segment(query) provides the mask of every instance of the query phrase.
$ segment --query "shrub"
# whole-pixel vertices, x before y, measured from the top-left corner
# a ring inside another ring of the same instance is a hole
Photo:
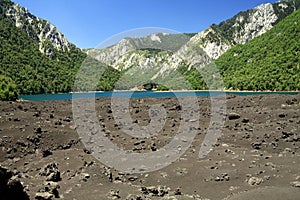
[[[5,101],[13,101],[17,99],[18,95],[16,86],[12,79],[8,77],[2,76],[0,76],[0,100]]]

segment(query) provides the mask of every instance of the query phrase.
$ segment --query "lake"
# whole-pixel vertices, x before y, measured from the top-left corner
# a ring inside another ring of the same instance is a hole
[[[99,92],[75,93],[53,94],[26,95],[20,95],[18,99],[33,101],[41,101],[64,100],[70,100],[73,98],[97,98],[112,97],[112,94],[114,97],[127,98],[144,98],[148,97],[155,98],[164,98],[179,97],[198,96],[205,97],[222,95],[226,93],[227,95],[230,94],[241,96],[254,95],[263,95],[278,94],[293,95],[300,94],[300,92],[237,92],[225,91],[227,92],[219,91],[181,91],[171,92],[167,91],[167,92],[144,91],[143,91],[119,91],[115,92]]]

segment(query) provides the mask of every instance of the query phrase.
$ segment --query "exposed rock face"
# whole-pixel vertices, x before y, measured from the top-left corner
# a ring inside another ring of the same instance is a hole
[[[215,59],[217,58],[232,47],[233,46],[232,42],[231,42],[227,40],[217,31],[210,27],[210,28],[207,29],[201,32],[192,38],[190,42],[197,44],[198,44],[211,59]],[[211,37],[213,35],[215,38],[210,39],[210,35]]]
[[[92,49],[88,51],[88,54],[93,57],[102,62],[109,65],[114,66],[117,61],[125,54],[129,52],[134,50],[135,48],[134,44],[132,43],[130,39],[125,39],[127,38],[123,39],[120,42],[113,46],[105,49],[103,50]]]
[[[104,63],[112,66],[119,70],[119,63],[124,60],[124,56],[129,57],[124,54],[131,54],[132,51],[144,49],[153,49],[167,51],[171,52],[175,52],[181,48],[185,44],[189,41],[191,37],[185,34],[172,34],[158,33],[154,34],[141,38],[124,38],[118,43],[114,45],[104,49],[90,49],[87,53],[91,56]],[[128,58],[131,59],[131,57]],[[123,68],[126,69],[128,68]]]
[[[120,71],[130,69],[132,71],[142,70],[145,75],[150,70],[157,72],[149,79],[154,80],[169,74],[180,66],[184,62],[199,69],[213,60],[218,58],[232,47],[238,44],[244,44],[272,29],[279,21],[296,9],[295,5],[290,1],[282,1],[272,4],[262,4],[253,9],[238,14],[232,18],[217,25],[213,25],[207,29],[195,35],[189,39],[184,38],[182,33],[180,38],[179,34],[173,38],[173,43],[179,43],[175,48],[170,46],[170,42],[164,38],[167,37],[161,33],[152,35],[142,38],[125,38],[115,45],[104,49],[93,49],[88,51],[88,54]],[[157,53],[151,56],[143,57],[141,52],[134,51],[146,48],[153,48],[173,52],[166,57],[166,54]],[[157,69],[159,66],[160,70]]]
[[[46,44],[48,43],[52,44],[54,48],[60,51],[68,51],[70,47],[70,44],[66,38],[54,25],[47,21],[37,17],[30,13],[29,10],[17,4],[13,4],[8,7],[5,13],[7,17],[13,20],[16,26],[22,29],[31,37],[37,40],[39,44],[39,48],[41,52],[51,57],[53,50]]]
[[[213,25],[207,29],[199,33],[189,41],[196,44],[203,49],[208,56],[212,59],[216,59],[219,57],[233,46],[237,44],[244,44],[261,35],[265,33],[274,27],[280,19],[279,16],[286,16],[294,10],[290,9],[293,5],[286,1],[284,1],[280,3],[271,4],[269,3],[260,5],[253,9],[248,11],[242,12],[232,18],[217,25]],[[277,11],[274,9],[277,8]]]
[[[256,37],[261,35],[266,32],[272,28],[274,24],[278,19],[277,15],[276,15],[272,4],[262,4],[253,10],[253,11],[254,12],[249,15],[248,19],[242,16],[241,16],[237,18],[237,22],[232,26],[237,27],[241,27],[241,31],[234,33],[234,37],[233,38],[236,44],[244,44]]]

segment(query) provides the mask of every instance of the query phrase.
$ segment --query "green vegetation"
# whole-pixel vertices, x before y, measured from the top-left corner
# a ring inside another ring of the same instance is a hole
[[[13,82],[11,78],[2,76],[0,76],[0,100],[11,100],[9,101],[16,100],[18,96],[18,95],[15,83]]]
[[[157,85],[157,89],[156,87],[157,91],[168,91],[169,89],[169,88],[163,85]]]
[[[254,39],[244,45],[238,45],[229,50],[213,63],[199,69],[183,64],[178,70],[190,84],[192,88],[196,90],[219,89],[223,89],[246,90],[300,90],[300,54],[300,25],[299,21],[300,17],[300,10],[298,10],[277,24],[274,28],[261,36]],[[231,35],[229,28],[234,20],[229,20],[218,25],[213,25],[213,29],[224,29]],[[250,11],[239,13],[239,17],[248,15]],[[219,78],[218,74],[222,75]],[[216,64],[217,68],[213,66]],[[278,6],[279,3],[274,5]]]
[[[282,20],[281,22],[268,32],[244,45],[239,45],[234,47],[216,60],[217,67],[219,68],[220,72],[223,77],[224,83],[227,89],[252,90],[300,90],[300,31],[300,25],[299,21],[300,17],[300,10],[297,10],[289,16]]]
[[[296,9],[300,8],[300,0],[283,0],[278,2],[277,2],[273,4],[273,7],[277,16],[278,16],[278,19],[276,23],[277,23],[283,19],[285,18],[287,13],[289,14],[296,10]],[[285,9],[283,9],[281,5],[282,3],[283,2],[284,2],[289,6],[285,8]],[[284,10],[284,12],[282,11]]]
[[[203,77],[200,70],[199,72],[196,68],[192,67],[192,69],[188,70],[189,66],[185,65],[183,65],[178,68],[179,73],[181,73],[189,83],[191,85],[192,89],[197,90],[207,90],[208,88],[204,81]]]
[[[71,44],[69,51],[58,50],[49,42],[44,42],[43,46],[51,52],[51,56],[47,56],[40,52],[37,37],[35,30],[34,22],[30,25],[24,21],[24,26],[20,28],[17,28],[12,20],[5,15],[5,10],[12,5],[12,1],[0,1],[0,76],[9,77],[16,84],[16,90],[18,94],[32,94],[55,93],[64,93],[72,91],[76,74],[86,57],[86,54]],[[99,82],[98,89],[103,90],[110,90],[114,87],[112,84],[118,76],[118,72],[110,67],[104,67],[109,71],[103,73],[103,77]]]
[[[222,22],[218,25],[214,24],[211,27],[217,32],[221,35],[222,35],[225,41],[229,41],[231,43],[235,45],[237,43],[233,40],[233,36],[241,31],[243,31],[242,28],[246,22],[247,23],[250,20],[249,15],[255,11],[255,9],[251,9],[251,10],[244,11],[239,13],[233,17],[227,20]],[[287,16],[297,9],[300,8],[300,0],[288,0],[284,1],[280,2],[279,2],[272,4],[275,11],[275,13],[278,18],[276,22],[272,25],[275,25]],[[282,7],[282,2],[284,2],[287,6]],[[244,20],[239,20],[242,19]]]
[[[64,93],[74,91],[84,91],[93,90],[110,91],[114,89],[128,89],[139,86],[143,86],[147,89],[153,89],[152,85],[146,84],[151,80],[155,83],[159,91],[169,90],[192,89],[200,90],[215,89],[224,89],[247,90],[300,90],[300,68],[299,64],[300,40],[300,14],[299,10],[286,17],[290,13],[300,7],[300,0],[291,0],[287,2],[290,6],[286,8],[280,7],[280,2],[273,4],[275,11],[279,18],[276,26],[265,34],[244,45],[238,45],[234,47],[215,61],[217,70],[212,63],[200,69],[183,63],[177,70],[170,70],[161,75],[161,68],[170,56],[196,34],[157,34],[161,42],[150,36],[143,38],[131,38],[130,40],[138,48],[127,55],[138,54],[132,61],[132,65],[125,69],[125,63],[119,63],[121,72],[90,57],[74,45],[70,44],[68,50],[58,50],[48,41],[43,42],[44,51],[50,53],[46,55],[40,52],[37,32],[41,31],[37,21],[27,22],[24,18],[22,27],[17,28],[12,20],[4,13],[13,3],[8,0],[0,0],[0,100],[15,100],[18,94]],[[207,39],[214,41],[221,40],[234,45],[232,37],[247,21],[237,19],[242,18],[246,19],[253,9],[239,14],[233,18],[211,27],[215,31],[208,35]],[[156,58],[157,64],[147,69],[138,66],[140,57],[147,58]],[[191,56],[197,54],[202,55],[204,50],[196,46],[188,52]],[[41,27],[46,27],[48,22],[44,20]],[[217,68],[223,78],[224,84],[218,75]],[[241,26],[232,26],[236,23]]]
[[[11,19],[7,18],[4,13],[0,13],[0,46],[1,44],[0,53],[0,74],[11,78],[16,84],[18,93],[23,94],[51,93],[66,92],[71,91],[73,83],[73,78],[76,73],[76,71],[85,57],[85,55],[78,49],[72,45],[70,51],[54,51],[53,53],[56,59],[51,59],[39,51],[38,43],[34,37],[28,36],[26,32],[15,26]]]

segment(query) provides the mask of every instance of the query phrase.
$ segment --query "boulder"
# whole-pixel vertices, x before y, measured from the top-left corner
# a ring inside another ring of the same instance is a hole
[[[241,116],[239,114],[235,113],[229,113],[228,116],[229,120],[235,120],[240,118]]]
[[[18,177],[13,176],[13,172],[12,172],[7,169],[0,166],[0,191],[1,197],[0,195],[1,200],[10,200],[14,199],[23,200],[29,200],[29,196],[27,194],[24,190],[24,188],[22,184],[17,178]]]

